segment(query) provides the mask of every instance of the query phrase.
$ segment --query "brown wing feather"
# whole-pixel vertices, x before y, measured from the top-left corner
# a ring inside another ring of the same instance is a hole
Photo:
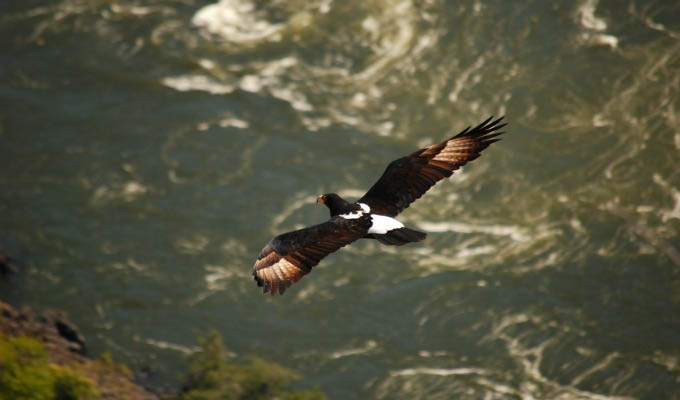
[[[418,151],[390,163],[381,177],[359,201],[370,206],[372,212],[393,217],[406,208],[439,181],[450,176],[456,170],[467,163],[479,157],[480,153],[492,143],[501,139],[495,138],[503,133],[498,131],[507,124],[501,124],[503,117],[492,121],[492,117],[472,129],[467,128],[455,136],[443,142]]]
[[[339,216],[333,217],[329,221],[307,228],[278,235],[263,248],[253,268],[253,275],[258,285],[262,287],[265,293],[269,292],[273,295],[277,292],[283,294],[285,290],[304,276],[327,255],[356,240],[366,235],[371,225],[371,216],[367,214],[359,218],[346,219]]]

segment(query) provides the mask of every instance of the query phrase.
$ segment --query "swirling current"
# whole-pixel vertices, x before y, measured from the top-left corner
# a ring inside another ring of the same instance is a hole
[[[675,1],[649,1],[347,0],[287,1],[233,0],[33,0],[0,5],[0,187],[0,249],[21,259],[22,274],[0,284],[3,300],[36,308],[64,308],[87,336],[90,352],[109,351],[136,370],[152,370],[145,383],[160,388],[177,376],[198,335],[217,328],[234,354],[258,354],[300,372],[304,387],[317,385],[333,399],[668,399],[680,397],[680,4]],[[416,202],[399,219],[430,234],[422,243],[392,249],[364,240],[330,256],[282,297],[262,297],[249,275],[257,253],[273,235],[325,220],[328,211],[314,203],[317,194],[332,192],[356,199],[379,177],[388,162],[490,117],[504,114],[509,124],[503,140]]]

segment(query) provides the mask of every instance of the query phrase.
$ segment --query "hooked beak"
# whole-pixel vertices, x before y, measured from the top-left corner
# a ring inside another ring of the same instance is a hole
[[[326,197],[323,195],[322,195],[318,197],[317,196],[316,203],[320,203],[325,204],[326,200]]]

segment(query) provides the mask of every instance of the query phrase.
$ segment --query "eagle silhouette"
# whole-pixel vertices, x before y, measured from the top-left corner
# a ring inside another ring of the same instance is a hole
[[[264,292],[283,294],[286,289],[306,275],[327,255],[361,238],[375,239],[386,245],[402,245],[423,240],[427,234],[406,227],[394,218],[439,181],[452,175],[454,171],[480,156],[481,152],[491,144],[499,140],[500,131],[506,124],[502,123],[503,117],[496,119],[490,118],[473,128],[469,127],[451,138],[393,161],[387,167],[383,174],[364,196],[354,203],[348,202],[335,193],[323,194],[317,198],[317,202],[326,205],[330,212],[330,220],[317,225],[281,234],[272,239],[261,251],[252,271],[255,280]]]

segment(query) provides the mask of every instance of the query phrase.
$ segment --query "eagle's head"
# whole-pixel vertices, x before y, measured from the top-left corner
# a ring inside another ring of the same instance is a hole
[[[351,203],[347,202],[338,195],[334,193],[328,193],[319,196],[316,201],[318,203],[322,203],[328,207],[332,216],[343,214],[349,212],[351,212],[353,208]]]

